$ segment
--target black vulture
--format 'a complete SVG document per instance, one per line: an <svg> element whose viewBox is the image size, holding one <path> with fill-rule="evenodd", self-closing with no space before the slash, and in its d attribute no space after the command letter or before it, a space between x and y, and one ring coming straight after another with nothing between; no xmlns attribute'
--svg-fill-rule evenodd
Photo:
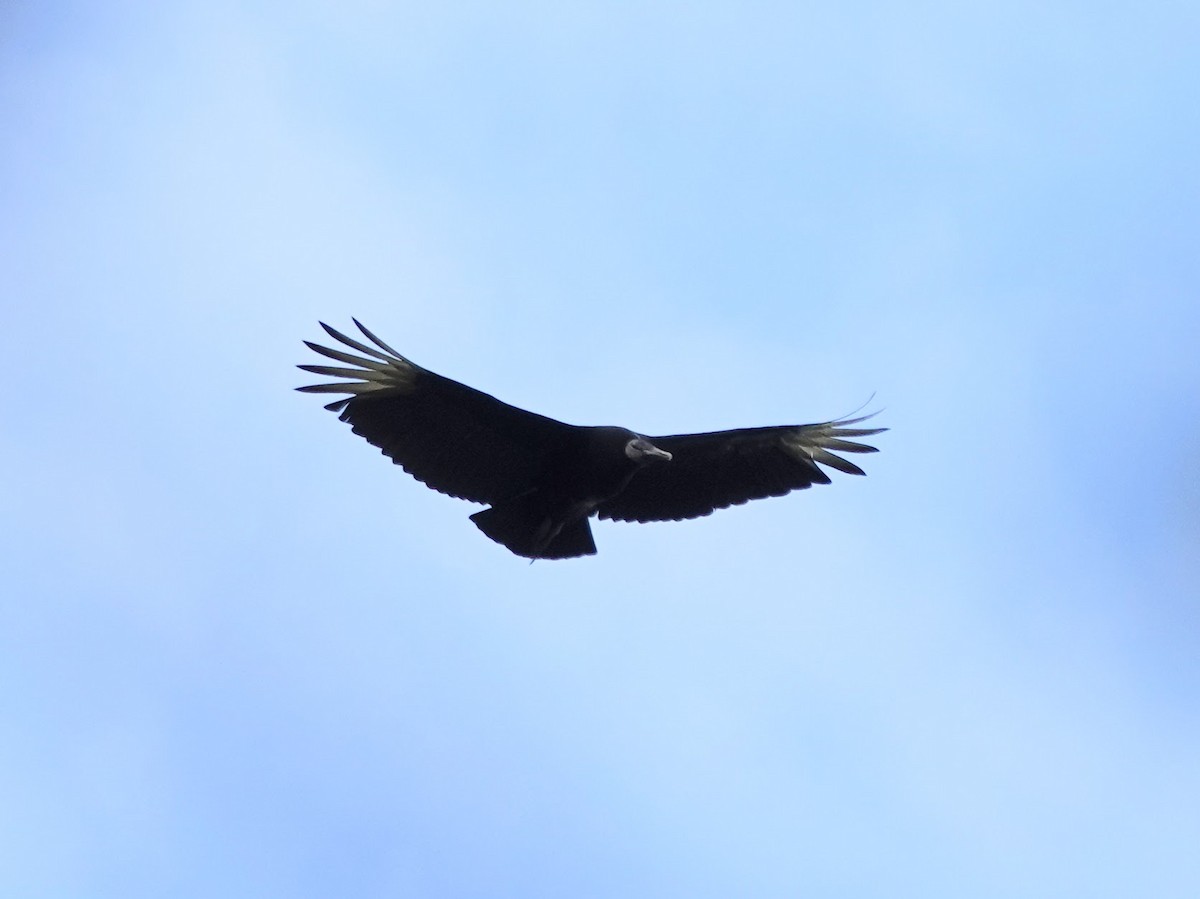
<svg viewBox="0 0 1200 899"><path fill-rule="evenodd" d="M355 319L355 324L373 347L320 323L329 336L364 356L304 341L313 351L354 368L321 365L299 365L304 371L345 380L299 387L304 392L350 395L325 406L410 474L438 492L490 506L469 517L486 535L518 555L532 559L560 559L596 553L588 517L637 522L680 520L708 515L718 509L831 481L818 463L851 475L865 474L859 467L833 453L874 453L876 448L846 439L875 435L887 429L853 427L871 415L798 426L763 427L649 438L624 428L575 426L508 405L494 397L420 367L396 352Z"/></svg>

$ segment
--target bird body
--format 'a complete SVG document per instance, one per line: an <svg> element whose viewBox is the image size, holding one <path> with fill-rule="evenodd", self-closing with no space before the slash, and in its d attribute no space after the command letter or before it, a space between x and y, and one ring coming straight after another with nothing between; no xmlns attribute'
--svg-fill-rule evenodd
<svg viewBox="0 0 1200 899"><path fill-rule="evenodd" d="M845 438L872 435L886 429L847 428L865 419L844 419L812 425L755 428L650 438L624 428L575 426L509 405L487 394L417 366L354 321L371 346L321 323L330 336L363 356L305 341L316 353L355 367L300 365L302 370L345 380L297 388L303 392L349 394L325 406L391 459L434 490L490 506L470 518L488 537L526 558L567 558L596 553L589 517L628 521L678 520L706 515L716 509L831 481L817 463L851 474L864 474L860 468L832 452L867 453L876 449Z"/></svg>
<svg viewBox="0 0 1200 899"><path fill-rule="evenodd" d="M596 553L587 518L605 501L619 494L643 465L670 460L671 456L625 428L567 426L562 446L546 458L531 487L513 497L471 516L472 521L490 537L519 555L535 558L563 558Z"/></svg>

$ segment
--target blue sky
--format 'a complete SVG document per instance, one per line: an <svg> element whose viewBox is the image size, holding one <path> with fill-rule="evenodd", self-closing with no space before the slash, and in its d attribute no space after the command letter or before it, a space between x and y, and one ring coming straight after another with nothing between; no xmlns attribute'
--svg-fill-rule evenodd
<svg viewBox="0 0 1200 899"><path fill-rule="evenodd" d="M0 349L9 373L1 465L0 893L17 896L1190 897L1200 894L1200 252L1200 13L1189 3L1034 4L530 3L8 3L0 15ZM650 434L818 420L850 412L872 396L887 427L866 477L672 526L596 524L597 558L530 566L488 542L466 518L476 508L423 489L294 388L319 318L344 328L353 314L416 362L567 422L621 424Z"/></svg>

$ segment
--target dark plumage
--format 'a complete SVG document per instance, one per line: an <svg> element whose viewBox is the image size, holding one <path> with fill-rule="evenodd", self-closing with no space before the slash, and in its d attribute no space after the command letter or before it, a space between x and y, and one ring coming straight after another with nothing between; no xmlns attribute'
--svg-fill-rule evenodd
<svg viewBox="0 0 1200 899"><path fill-rule="evenodd" d="M850 427L871 416L806 425L756 428L648 438L623 428L574 426L514 407L479 391L419 367L395 351L355 320L370 346L321 323L328 335L364 356L305 342L317 353L355 368L301 364L304 371L347 380L301 387L301 392L350 394L325 406L425 485L446 494L491 506L470 517L486 535L522 557L554 559L596 553L588 519L593 514L612 520L646 522L700 517L727 506L831 482L818 463L848 474L863 475L859 467L833 453L874 453L876 448L845 439L877 434L887 429Z"/></svg>

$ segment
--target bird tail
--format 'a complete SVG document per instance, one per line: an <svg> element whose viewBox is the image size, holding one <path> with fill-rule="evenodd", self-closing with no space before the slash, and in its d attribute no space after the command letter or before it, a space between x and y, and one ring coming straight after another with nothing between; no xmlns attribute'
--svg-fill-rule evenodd
<svg viewBox="0 0 1200 899"><path fill-rule="evenodd" d="M470 518L483 533L516 554L527 558L559 559L596 554L596 549L587 516L564 522L546 511L532 495L508 501L473 514Z"/></svg>

